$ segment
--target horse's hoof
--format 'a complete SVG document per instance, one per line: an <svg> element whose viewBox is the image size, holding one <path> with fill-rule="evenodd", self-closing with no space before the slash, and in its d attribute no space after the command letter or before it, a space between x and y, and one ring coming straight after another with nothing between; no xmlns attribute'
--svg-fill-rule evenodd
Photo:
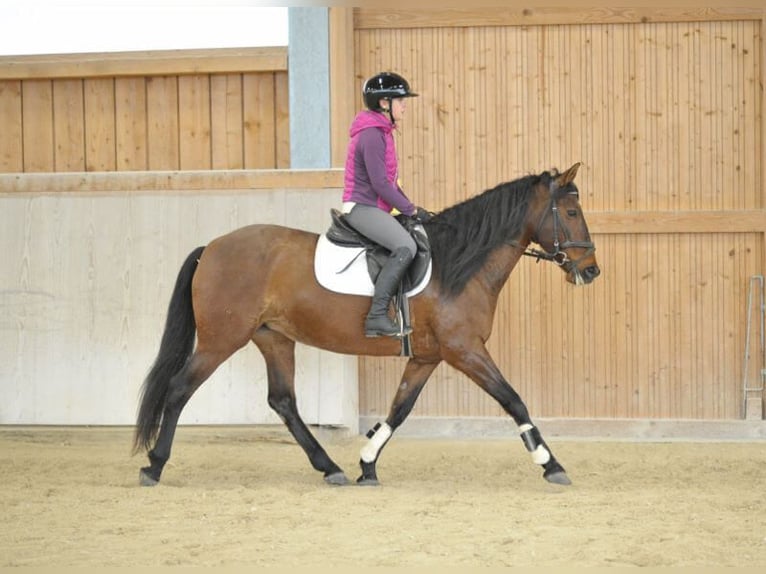
<svg viewBox="0 0 766 574"><path fill-rule="evenodd" d="M371 478L360 476L357 480L357 485L362 486L379 486L380 484L377 478Z"/></svg>
<svg viewBox="0 0 766 574"><path fill-rule="evenodd" d="M324 478L325 482L330 485L337 486L345 486L350 484L350 482L343 472L341 471L325 476Z"/></svg>
<svg viewBox="0 0 766 574"><path fill-rule="evenodd" d="M544 475L544 478L549 482L555 484L567 486L573 484L564 471L557 471Z"/></svg>
<svg viewBox="0 0 766 574"><path fill-rule="evenodd" d="M153 478L142 468L139 474L139 482L140 486L156 486L159 482L159 480Z"/></svg>

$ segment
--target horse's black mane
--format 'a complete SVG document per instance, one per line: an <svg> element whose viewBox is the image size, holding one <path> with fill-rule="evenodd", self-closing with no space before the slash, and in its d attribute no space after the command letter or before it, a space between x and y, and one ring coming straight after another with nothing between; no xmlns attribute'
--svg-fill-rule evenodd
<svg viewBox="0 0 766 574"><path fill-rule="evenodd" d="M547 186L558 173L554 171L535 175L529 175L497 186L440 212L426 226L433 258L433 273L444 291L452 297L460 294L470 279L481 269L490 253L502 244L517 239L521 232L534 187L542 182Z"/></svg>

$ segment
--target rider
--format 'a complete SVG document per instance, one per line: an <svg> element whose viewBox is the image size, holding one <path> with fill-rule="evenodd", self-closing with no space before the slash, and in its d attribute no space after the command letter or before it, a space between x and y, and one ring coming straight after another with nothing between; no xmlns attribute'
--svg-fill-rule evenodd
<svg viewBox="0 0 766 574"><path fill-rule="evenodd" d="M404 274L417 252L415 241L391 213L393 208L422 222L431 216L427 211L412 204L400 187L398 181L398 163L393 134L406 109L406 98L417 96L403 77L395 73L383 72L371 77L364 83L362 91L366 109L358 113L351 126L345 169L343 207L348 223L365 236L388 249L391 253L376 281L371 307L365 321L365 336L400 336L400 328L388 315L389 304Z"/></svg>

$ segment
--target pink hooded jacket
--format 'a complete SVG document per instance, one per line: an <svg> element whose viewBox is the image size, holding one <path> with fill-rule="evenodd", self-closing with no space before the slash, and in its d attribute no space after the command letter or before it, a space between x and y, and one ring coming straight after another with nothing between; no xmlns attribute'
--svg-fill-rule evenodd
<svg viewBox="0 0 766 574"><path fill-rule="evenodd" d="M388 213L394 207L406 215L415 215L416 207L412 204L398 185L398 164L394 139L392 133L394 127L388 118L382 113L366 110L359 113L352 123L350 130L350 139L345 167L343 201L359 203L378 207Z"/></svg>

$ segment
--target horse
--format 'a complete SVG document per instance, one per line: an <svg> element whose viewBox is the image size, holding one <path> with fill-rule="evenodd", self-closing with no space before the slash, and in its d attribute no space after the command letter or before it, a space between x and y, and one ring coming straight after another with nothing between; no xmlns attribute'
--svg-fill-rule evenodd
<svg viewBox="0 0 766 574"><path fill-rule="evenodd" d="M392 337L366 338L363 325L370 303L370 297L335 293L320 286L314 278L313 259L319 235L290 227L256 224L233 230L192 251L180 268L168 307L167 318L158 353L142 385L133 443L133 454L146 450L150 465L140 468L139 483L146 486L156 485L169 458L179 416L193 394L225 360L252 341L262 354L267 368L268 402L328 485L353 484L312 434L297 410L294 383L296 342L343 354L377 356L400 355L402 340ZM498 402L517 424L520 436L534 463L542 467L545 481L566 486L572 482L533 423L525 403L500 372L485 346L491 332L499 293L523 254L555 263L565 274L567 282L577 285L589 284L601 273L574 181L580 162L561 173L555 169L504 183L436 213L424 225L430 242L433 271L427 288L410 300L411 352L386 419L371 428L360 453L358 485L378 485L376 463L395 430L404 422L433 371L442 361L462 372Z"/></svg>

